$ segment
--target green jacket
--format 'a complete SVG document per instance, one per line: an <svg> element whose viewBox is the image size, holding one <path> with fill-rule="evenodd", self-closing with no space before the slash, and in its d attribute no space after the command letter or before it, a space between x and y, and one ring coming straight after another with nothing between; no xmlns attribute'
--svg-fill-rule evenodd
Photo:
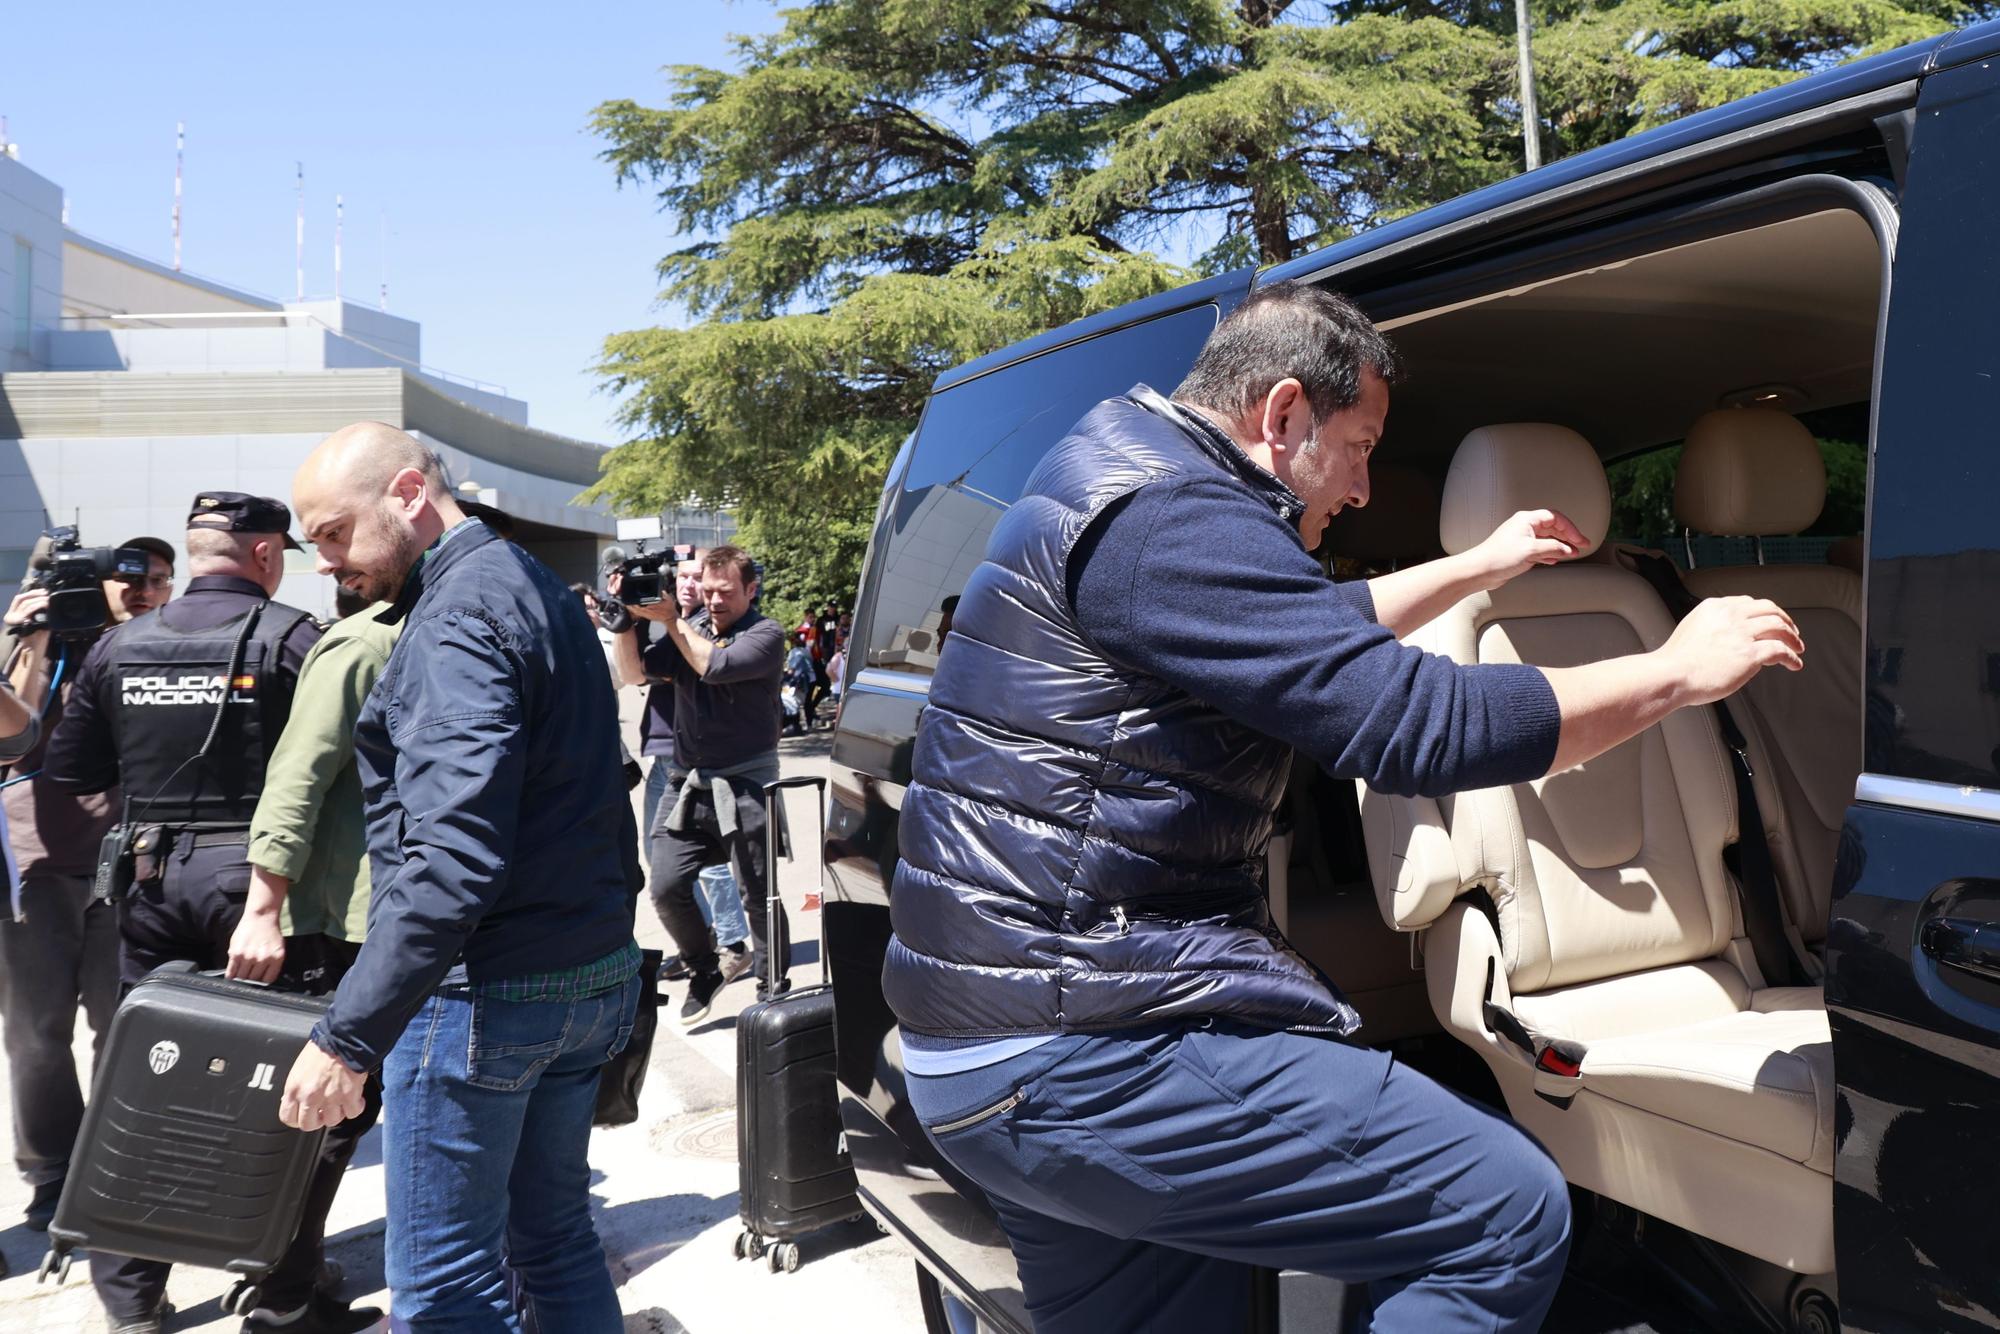
<svg viewBox="0 0 2000 1334"><path fill-rule="evenodd" d="M353 943L364 939L370 896L363 795L354 760L353 737L364 703L390 657L402 625L379 623L370 610L335 623L303 661L288 720L267 767L266 780L251 827L248 858L257 868L292 881L281 925L286 935L324 934Z"/></svg>

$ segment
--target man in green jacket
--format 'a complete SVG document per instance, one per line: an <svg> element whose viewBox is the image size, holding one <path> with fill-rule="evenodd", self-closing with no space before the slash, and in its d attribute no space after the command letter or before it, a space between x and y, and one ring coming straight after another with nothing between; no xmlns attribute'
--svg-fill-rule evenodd
<svg viewBox="0 0 2000 1334"><path fill-rule="evenodd" d="M401 623L384 624L341 592L342 619L315 645L301 666L288 723L272 755L248 839L252 878L243 916L231 940L226 975L265 983L281 979L313 994L331 994L358 954L366 926L371 891L363 797L352 748L356 721L396 642ZM343 1170L380 1111L380 1076L368 1077L364 1115L329 1128L301 1225L301 1236L311 1232L322 1244L292 1253L322 1254L325 1225ZM245 1324L246 1334L281 1328L303 1333L337 1326L330 1303L313 1287L320 1274L274 1274L262 1285L271 1300ZM296 1307L306 1319L289 1318Z"/></svg>

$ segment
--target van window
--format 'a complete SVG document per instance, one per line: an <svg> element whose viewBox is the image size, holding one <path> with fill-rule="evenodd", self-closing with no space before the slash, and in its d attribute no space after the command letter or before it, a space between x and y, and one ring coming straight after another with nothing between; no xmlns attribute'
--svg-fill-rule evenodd
<svg viewBox="0 0 2000 1334"><path fill-rule="evenodd" d="M2000 697L1989 690L1988 656L2000 642L2000 457L1994 449L1996 347L2000 347L2000 251L1992 243L1992 219L2000 201L2000 174L1993 170L2000 127L2000 96L1992 95L1992 73L1984 63L1935 75L1925 86L1926 106L1904 202L1885 346L1870 528L1868 587L1868 766L1874 773L2000 789Z"/></svg>
<svg viewBox="0 0 2000 1334"><path fill-rule="evenodd" d="M991 531L1043 455L1095 404L1143 382L1167 393L1181 380L1218 319L1217 307L1205 304L1102 335L1083 344L1055 350L942 391L931 399L891 524L869 615L866 668L927 674L933 670L948 622L945 601L957 595L983 556Z"/></svg>

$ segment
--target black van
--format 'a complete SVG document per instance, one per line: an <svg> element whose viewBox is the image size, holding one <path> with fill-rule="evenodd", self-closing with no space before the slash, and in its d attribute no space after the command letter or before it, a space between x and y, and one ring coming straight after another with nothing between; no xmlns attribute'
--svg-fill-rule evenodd
<svg viewBox="0 0 2000 1334"><path fill-rule="evenodd" d="M905 1102L897 1030L880 992L899 815L918 722L955 596L1038 458L1095 402L1139 382L1171 390L1220 316L1256 284L1289 278L1349 293L1398 340L1411 374L1395 391L1372 506L1337 519L1323 554L1347 573L1385 569L1436 551L1438 493L1462 439L1496 423L1578 433L1608 463L1681 441L1682 523L1695 530L1667 544L1695 592L1761 589L1795 609L1812 647L1813 691L1746 698L1739 711L1756 801L1740 803L1710 715L1636 739L1588 776L1478 796L1519 832L1511 871L1456 837L1474 802L1399 805L1299 766L1268 864L1274 916L1362 1009L1365 1039L1514 1114L1551 1145L1577 1192L1577 1241L1556 1329L2000 1330L2000 24L1987 24L1820 75L1536 171L1267 271L1218 277L1051 332L943 375L889 474L864 571L834 752L823 933L837 996L840 1113L866 1207L914 1251L932 1329L1027 1330L1011 1257L979 1194L937 1157ZM1671 625L1615 578L1589 602L1466 612L1432 645L1462 656L1575 661ZM1778 540L1812 523L1822 481L1787 452L1802 431L1867 442L1866 528L1844 543ZM1737 814L1754 811L1764 827L1789 950L1805 984L1768 977L1744 940ZM1488 1001L1588 1046L1578 1092L1562 1108L1544 1099L1480 1007ZM1294 1331L1352 1325L1366 1297L1302 1275L1269 1275L1245 1327ZM1544 939L1538 968L1515 967L1526 881L1536 909L1601 935Z"/></svg>

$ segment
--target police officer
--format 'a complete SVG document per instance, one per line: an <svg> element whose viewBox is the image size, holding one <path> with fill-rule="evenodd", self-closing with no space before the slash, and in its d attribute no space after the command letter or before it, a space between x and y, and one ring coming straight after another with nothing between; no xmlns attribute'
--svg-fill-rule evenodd
<svg viewBox="0 0 2000 1334"><path fill-rule="evenodd" d="M204 969L224 967L250 882L247 839L269 756L286 722L298 669L323 630L309 613L271 601L282 577L291 519L288 507L274 499L218 490L197 495L187 522L190 581L183 597L152 615L119 626L99 640L84 661L66 713L48 747L45 772L58 784L84 794L121 785L129 861L112 883L130 883L120 899L121 981L128 988L159 964L185 959ZM242 1327L249 1334L282 1328L299 1334L366 1329L381 1317L377 1310L348 1308L313 1290L321 1256L286 1256L273 1275L293 1276L290 1292L269 1291ZM115 1334L150 1334L160 1328L169 1266L132 1258L92 1254L92 1276ZM353 1147L329 1135L318 1170L339 1173ZM322 1227L301 1227L302 1237L319 1238Z"/></svg>

